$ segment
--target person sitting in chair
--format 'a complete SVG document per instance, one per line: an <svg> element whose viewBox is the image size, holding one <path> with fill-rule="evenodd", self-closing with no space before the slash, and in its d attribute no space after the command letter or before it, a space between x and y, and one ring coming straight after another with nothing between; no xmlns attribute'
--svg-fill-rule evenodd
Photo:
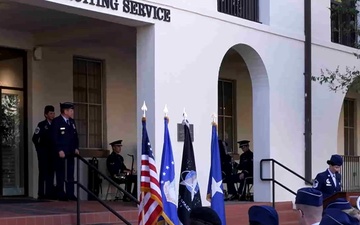
<svg viewBox="0 0 360 225"><path fill-rule="evenodd" d="M227 183L229 193L229 197L224 200L233 200L237 199L241 201L247 200L246 199L245 186L249 179L252 179L253 175L253 153L250 149L249 146L249 142L251 142L247 140L243 140L238 142L239 146L242 150L243 152L240 156L240 161L238 165L237 166L237 170L241 170L241 172L227 177L226 181ZM240 185L236 194L235 183L240 183Z"/></svg>
<svg viewBox="0 0 360 225"><path fill-rule="evenodd" d="M137 198L137 176L133 174L134 172L133 168L129 169L125 166L124 162L124 158L120 155L121 151L122 144L122 140L118 140L111 143L110 144L112 147L112 152L108 157L106 162L107 166L107 169L110 174L111 178L117 183L124 183L125 181L126 187L126 191L130 193L136 198ZM131 192L131 189L133 183L133 188ZM126 198L124 198L124 200L129 200Z"/></svg>

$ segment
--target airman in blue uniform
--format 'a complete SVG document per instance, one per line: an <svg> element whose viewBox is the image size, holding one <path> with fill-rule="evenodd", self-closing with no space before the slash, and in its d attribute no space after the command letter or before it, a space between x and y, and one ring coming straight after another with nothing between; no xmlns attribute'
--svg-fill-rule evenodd
<svg viewBox="0 0 360 225"><path fill-rule="evenodd" d="M54 177L55 169L53 165L54 163L54 159L53 148L51 140L51 123L55 116L54 107L51 105L47 105L44 109L45 120L39 122L36 128L32 138L32 142L34 143L36 149L38 161L38 168L39 172L38 177L38 199L52 199L54 194Z"/></svg>
<svg viewBox="0 0 360 225"><path fill-rule="evenodd" d="M339 172L343 163L343 158L339 155L336 154L331 156L330 160L327 161L329 168L325 170L325 171L318 174L317 175L313 183L313 188L314 188L322 192L323 194L324 199L329 197L334 194L341 191L341 175Z"/></svg>
<svg viewBox="0 0 360 225"><path fill-rule="evenodd" d="M117 183L120 183L125 182L126 184L126 191L132 194L134 196L133 197L137 198L137 177L134 173L133 168L129 169L128 169L124 163L124 159L120 154L121 152L122 140L118 140L111 143L110 144L112 147L112 152L108 157L106 162L107 166L107 169L110 174L111 178ZM126 201L129 199L125 198L123 199ZM132 184L134 184L133 186L132 188Z"/></svg>
<svg viewBox="0 0 360 225"><path fill-rule="evenodd" d="M251 180L253 176L253 153L250 149L249 146L249 142L251 142L247 140L243 140L238 142L239 146L242 150L243 152L240 156L239 164L236 167L237 170L241 170L241 172L237 174L235 174L228 176L225 180L227 184L229 196L226 200L234 200L236 199L241 200L245 200L246 196L245 195L245 186L247 181L251 181ZM240 183L239 187L236 194L235 186L234 183Z"/></svg>
<svg viewBox="0 0 360 225"><path fill-rule="evenodd" d="M338 209L334 208L329 208L325 210L324 213L323 217L320 223L320 225L359 225L359 220Z"/></svg>
<svg viewBox="0 0 360 225"><path fill-rule="evenodd" d="M57 194L59 200L63 201L72 200L76 200L74 193L74 184L70 182L74 181L74 157L70 156L74 154L79 154L79 142L77 130L73 117L74 111L74 107L73 103L65 102L60 104L61 115L57 117L53 120L52 127L52 135L54 144L54 148L56 155L56 172ZM65 162L66 164L66 173L67 181L69 181L66 185L66 193L64 192L65 174Z"/></svg>

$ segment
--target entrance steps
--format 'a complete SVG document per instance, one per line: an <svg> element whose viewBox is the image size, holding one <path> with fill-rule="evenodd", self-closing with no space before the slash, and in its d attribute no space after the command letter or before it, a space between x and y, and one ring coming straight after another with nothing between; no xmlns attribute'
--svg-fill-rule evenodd
<svg viewBox="0 0 360 225"><path fill-rule="evenodd" d="M76 225L76 202L53 202L29 203L22 204L18 203L14 204L0 204L0 225ZM124 225L121 221L97 202L91 201L82 201L80 206L81 210L81 225ZM269 203L237 202L225 202L227 225L248 225L248 209L254 205L272 205ZM293 211L292 202L278 202L274 205L279 215L280 225L293 225L298 224L298 215L295 209ZM109 202L110 206L126 219L132 224L137 225L138 209L134 203L126 203L119 201L117 202Z"/></svg>

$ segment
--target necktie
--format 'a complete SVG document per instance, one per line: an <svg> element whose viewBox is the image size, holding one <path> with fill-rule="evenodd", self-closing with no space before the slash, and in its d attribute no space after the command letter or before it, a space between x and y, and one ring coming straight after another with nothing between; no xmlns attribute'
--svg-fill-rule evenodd
<svg viewBox="0 0 360 225"><path fill-rule="evenodd" d="M70 127L70 121L68 120L66 120L67 123Z"/></svg>

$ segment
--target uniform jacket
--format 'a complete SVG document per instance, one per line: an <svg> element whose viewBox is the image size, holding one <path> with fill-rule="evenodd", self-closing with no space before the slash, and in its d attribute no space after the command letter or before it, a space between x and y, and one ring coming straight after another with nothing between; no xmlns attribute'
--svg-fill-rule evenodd
<svg viewBox="0 0 360 225"><path fill-rule="evenodd" d="M79 142L78 135L75 123L75 121L69 117L70 125L67 124L62 116L61 115L57 117L52 121L52 135L54 144L54 148L56 152L64 151L65 154L71 154L75 153L75 149L79 149Z"/></svg>
<svg viewBox="0 0 360 225"><path fill-rule="evenodd" d="M248 176L253 176L253 152L249 150L240 155L240 159L238 167L239 171L240 170Z"/></svg>
<svg viewBox="0 0 360 225"><path fill-rule="evenodd" d="M36 128L32 138L32 141L34 144L37 152L48 152L52 151L51 124L46 120L39 122L37 127Z"/></svg>
<svg viewBox="0 0 360 225"><path fill-rule="evenodd" d="M124 172L124 170L128 170L129 169L125 166L123 157L121 155L114 152L112 152L108 157L106 162L107 164L107 168L111 176L117 175Z"/></svg>
<svg viewBox="0 0 360 225"><path fill-rule="evenodd" d="M322 192L323 193L323 197L324 199L331 196L332 195L337 192L340 192L341 190L341 174L337 173L335 174L336 178L336 188L335 186L332 178L331 175L328 170L318 174L317 175L314 181L313 186L316 189Z"/></svg>

